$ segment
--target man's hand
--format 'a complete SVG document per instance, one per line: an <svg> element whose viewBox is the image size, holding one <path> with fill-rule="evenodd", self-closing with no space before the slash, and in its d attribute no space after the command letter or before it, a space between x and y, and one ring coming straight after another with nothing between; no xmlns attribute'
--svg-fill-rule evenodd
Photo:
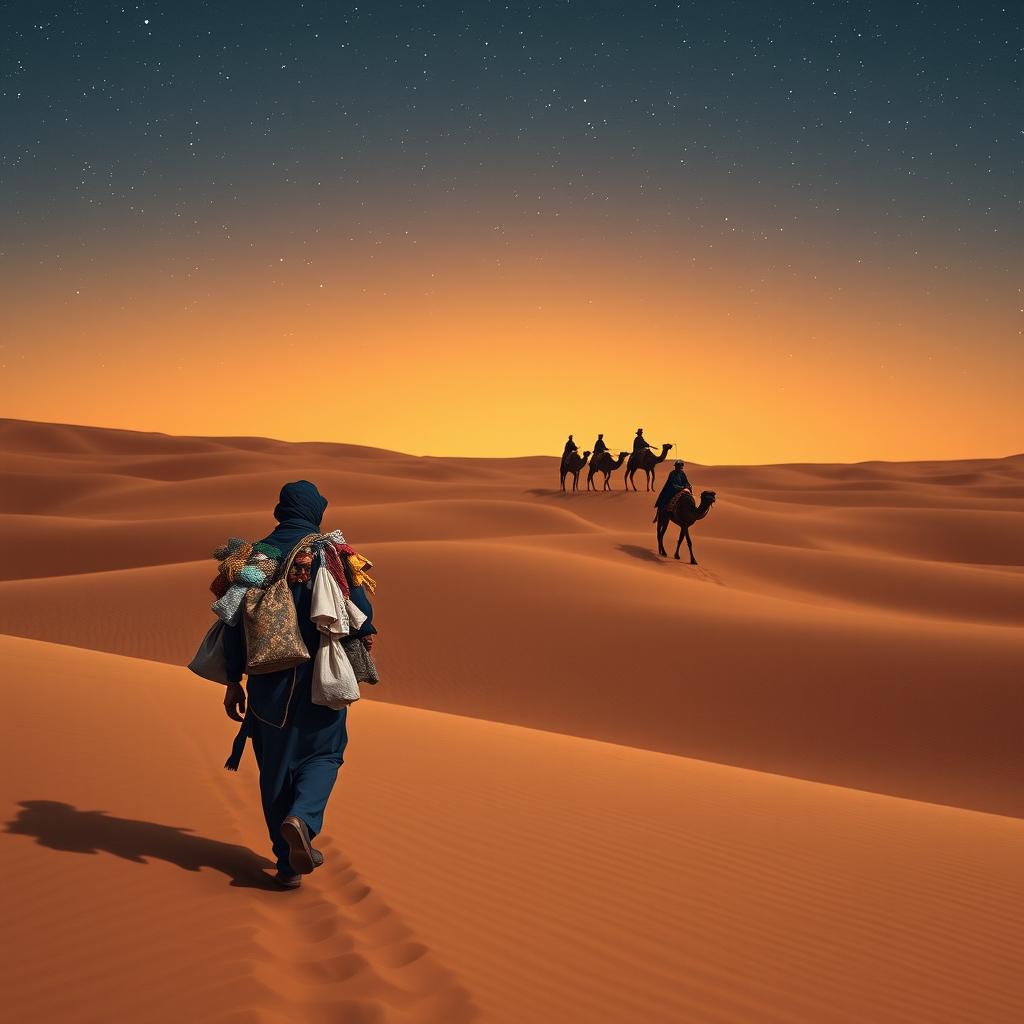
<svg viewBox="0 0 1024 1024"><path fill-rule="evenodd" d="M246 694L240 682L228 683L223 703L228 717L237 722L242 722L246 707Z"/></svg>
<svg viewBox="0 0 1024 1024"><path fill-rule="evenodd" d="M369 651L372 650L374 643L376 637L372 634L368 634L362 638L367 650Z"/></svg>

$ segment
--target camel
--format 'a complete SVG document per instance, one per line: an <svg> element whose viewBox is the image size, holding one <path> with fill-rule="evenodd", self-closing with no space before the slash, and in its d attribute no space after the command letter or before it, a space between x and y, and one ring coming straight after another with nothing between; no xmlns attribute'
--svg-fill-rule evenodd
<svg viewBox="0 0 1024 1024"><path fill-rule="evenodd" d="M680 526L680 533L674 558L679 560L679 553L682 541L685 536L690 554L690 565L698 565L694 556L689 531L689 527L706 516L716 498L716 492L704 490L701 494L700 506L696 506L692 495L681 491L677 499L670 505L671 511L667 509L659 509L654 520L657 524L657 537L659 554L668 557L662 541L670 521Z"/></svg>
<svg viewBox="0 0 1024 1024"><path fill-rule="evenodd" d="M595 473L604 473L604 481L603 490L613 490L610 486L610 479L611 473L619 468L629 453L625 451L620 452L617 459L613 459L610 452L605 451L591 460L590 467L588 471L587 483L588 491L592 489L592 481Z"/></svg>
<svg viewBox="0 0 1024 1024"><path fill-rule="evenodd" d="M578 480L581 471L587 463L590 455L590 451L585 451L582 456L574 452L563 458L560 468L561 486L561 490L565 492L565 479L570 473L573 477L572 491L578 491Z"/></svg>
<svg viewBox="0 0 1024 1024"><path fill-rule="evenodd" d="M668 452L674 445L663 442L660 456L654 455L650 450L646 449L631 454L627 463L625 475L626 489L630 489L628 484L633 483L633 491L637 490L633 476L637 470L644 470L647 480L647 491L654 490L654 475L655 467L667 457Z"/></svg>

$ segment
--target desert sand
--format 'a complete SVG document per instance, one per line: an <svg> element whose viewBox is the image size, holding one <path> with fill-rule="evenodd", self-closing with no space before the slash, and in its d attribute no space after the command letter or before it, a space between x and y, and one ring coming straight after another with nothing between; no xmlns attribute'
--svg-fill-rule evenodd
<svg viewBox="0 0 1024 1024"><path fill-rule="evenodd" d="M1024 1013L1024 765L1019 738L1024 706L1024 457L953 462L686 468L695 488L717 491L716 507L692 532L699 567L655 556L652 495L615 493L559 493L556 459L427 459L346 445L249 438L195 438L3 419L0 602L5 692L2 862L9 882L5 993L15 1020L97 1020L645 1022L1018 1021ZM238 776L221 769L234 729L220 707L221 690L183 669L210 620L211 548L231 534L265 534L281 482L312 478L331 502L325 520L375 561L381 680L349 714L350 745L322 839L328 862L295 894L266 888L267 848L249 752Z"/></svg>

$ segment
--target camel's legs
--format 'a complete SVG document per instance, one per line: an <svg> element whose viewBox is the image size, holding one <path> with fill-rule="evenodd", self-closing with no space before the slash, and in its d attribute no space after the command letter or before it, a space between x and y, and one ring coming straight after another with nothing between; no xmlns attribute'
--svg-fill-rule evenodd
<svg viewBox="0 0 1024 1024"><path fill-rule="evenodd" d="M690 561L691 565L696 565L697 563L696 559L694 558L691 539L687 527L684 531L690 555Z"/></svg>
<svg viewBox="0 0 1024 1024"><path fill-rule="evenodd" d="M667 553L664 547L663 540L668 524L668 519L661 513L659 513L657 524L657 537L659 554L667 558Z"/></svg>
<svg viewBox="0 0 1024 1024"><path fill-rule="evenodd" d="M674 555L675 559L679 560L680 556L679 553L686 529L685 527L681 527L676 549Z"/></svg>

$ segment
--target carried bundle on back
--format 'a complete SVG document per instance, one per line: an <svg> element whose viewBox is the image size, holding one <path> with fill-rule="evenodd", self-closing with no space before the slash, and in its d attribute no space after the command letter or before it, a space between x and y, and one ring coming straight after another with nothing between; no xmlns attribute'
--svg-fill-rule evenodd
<svg viewBox="0 0 1024 1024"><path fill-rule="evenodd" d="M247 674L266 674L292 668L312 658L300 629L292 588L298 584L313 588L311 618L317 625L320 637L314 665L312 702L336 708L359 699L358 682L378 683L376 667L363 640L357 634L367 617L352 599L351 587L375 591L375 583L367 571L373 564L348 545L339 529L328 533L310 533L303 537L287 554L265 542L253 544L235 536L213 552L220 561L218 574L209 587L217 599L211 606L219 618L203 642L206 646L202 667L190 666L199 674L225 682L221 638L224 624L244 626ZM320 568L313 586L314 565ZM219 661L212 648L221 653Z"/></svg>

